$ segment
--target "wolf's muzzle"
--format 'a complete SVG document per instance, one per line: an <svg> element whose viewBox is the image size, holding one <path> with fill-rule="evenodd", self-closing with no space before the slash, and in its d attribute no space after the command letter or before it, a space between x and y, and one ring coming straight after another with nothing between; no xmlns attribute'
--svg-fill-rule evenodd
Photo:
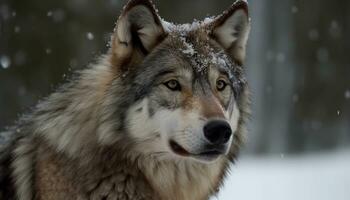
<svg viewBox="0 0 350 200"><path fill-rule="evenodd" d="M221 120L211 120L205 125L203 129L205 138L212 144L216 145L220 145L224 144L228 142L232 134L232 131L230 126L227 121Z"/></svg>

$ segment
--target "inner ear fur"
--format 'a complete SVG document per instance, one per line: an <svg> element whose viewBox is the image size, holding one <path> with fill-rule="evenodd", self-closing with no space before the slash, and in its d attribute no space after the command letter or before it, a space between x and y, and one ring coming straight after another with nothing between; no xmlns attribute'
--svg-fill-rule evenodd
<svg viewBox="0 0 350 200"><path fill-rule="evenodd" d="M237 63L242 65L245 59L247 42L250 30L250 23L248 9L248 5L246 1L237 1L227 10L221 15L216 18L210 25L210 36L224 48L229 54Z"/></svg>

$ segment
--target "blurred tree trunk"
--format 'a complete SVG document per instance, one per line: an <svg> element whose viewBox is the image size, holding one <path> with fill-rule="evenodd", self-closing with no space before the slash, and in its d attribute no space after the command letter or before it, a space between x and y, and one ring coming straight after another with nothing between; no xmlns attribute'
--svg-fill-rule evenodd
<svg viewBox="0 0 350 200"><path fill-rule="evenodd" d="M288 145L287 136L289 133L288 125L290 121L290 112L292 108L292 103L294 76L293 54L292 49L294 37L292 34L292 15L290 11L291 6L290 1L267 0L269 1L252 1L251 6L252 12L252 32L249 43L250 47L248 62L247 67L253 95L253 124L251 128L253 135L250 137L255 138L247 147L256 152L285 152Z"/></svg>

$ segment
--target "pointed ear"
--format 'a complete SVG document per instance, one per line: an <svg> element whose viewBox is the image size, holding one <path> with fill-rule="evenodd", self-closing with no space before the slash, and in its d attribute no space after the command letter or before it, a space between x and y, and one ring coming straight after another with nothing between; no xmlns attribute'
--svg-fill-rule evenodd
<svg viewBox="0 0 350 200"><path fill-rule="evenodd" d="M219 43L231 56L237 63L241 64L245 61L246 47L247 41L250 29L250 22L248 12L248 5L246 1L237 1L226 11L220 16L212 22L211 26L211 37Z"/></svg>
<svg viewBox="0 0 350 200"><path fill-rule="evenodd" d="M112 39L112 51L118 58L116 59L126 59L127 56L131 56L137 51L138 57L147 55L153 48L163 40L166 34L161 24L161 21L153 4L150 0L130 0L127 4L123 9L122 13L118 20Z"/></svg>

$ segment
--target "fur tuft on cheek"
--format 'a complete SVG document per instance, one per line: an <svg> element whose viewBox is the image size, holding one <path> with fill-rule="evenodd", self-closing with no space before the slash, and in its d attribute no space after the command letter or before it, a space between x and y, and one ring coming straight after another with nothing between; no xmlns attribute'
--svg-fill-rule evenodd
<svg viewBox="0 0 350 200"><path fill-rule="evenodd" d="M159 132L159 127L155 127L152 123L152 117L150 116L148 103L148 99L144 99L137 103L135 105L131 106L127 112L127 117L126 124L128 132L133 138L143 140L146 138L150 137L153 133Z"/></svg>
<svg viewBox="0 0 350 200"><path fill-rule="evenodd" d="M176 115L174 111L171 112L167 110L159 109L150 106L150 100L146 98L130 107L127 112L126 124L127 128L127 133L133 140L135 144L136 151L143 154L151 154L157 152L168 152L167 134L176 128L177 124L173 116Z"/></svg>

